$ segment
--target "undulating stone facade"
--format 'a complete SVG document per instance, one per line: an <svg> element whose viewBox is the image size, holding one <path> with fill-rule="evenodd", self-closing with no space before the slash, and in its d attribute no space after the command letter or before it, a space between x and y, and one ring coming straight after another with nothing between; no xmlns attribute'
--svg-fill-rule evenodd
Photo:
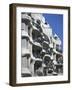
<svg viewBox="0 0 72 90"><path fill-rule="evenodd" d="M63 57L62 53L63 54L62 50L61 45L62 44L60 38L55 33L53 36L53 31L50 25L49 26L49 22L46 22L46 21L42 14L25 13L21 13L21 53L22 51L21 56L22 59L21 64L21 75L22 77L37 76L41 76L56 75L62 75L63 73Z"/></svg>

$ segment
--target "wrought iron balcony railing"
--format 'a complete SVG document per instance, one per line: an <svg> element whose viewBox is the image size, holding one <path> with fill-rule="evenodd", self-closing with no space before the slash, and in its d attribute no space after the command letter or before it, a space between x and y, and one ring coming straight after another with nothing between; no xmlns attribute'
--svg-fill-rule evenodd
<svg viewBox="0 0 72 90"><path fill-rule="evenodd" d="M31 20L31 17L29 15L25 14L23 14L22 17L23 21L24 19L28 20L26 19Z"/></svg>

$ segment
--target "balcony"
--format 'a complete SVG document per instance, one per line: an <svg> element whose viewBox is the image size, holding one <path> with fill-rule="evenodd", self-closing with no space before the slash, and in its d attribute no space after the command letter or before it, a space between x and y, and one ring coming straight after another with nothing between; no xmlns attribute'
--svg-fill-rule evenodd
<svg viewBox="0 0 72 90"><path fill-rule="evenodd" d="M41 60L41 54L42 48L34 46L32 46L32 53L35 58L40 58Z"/></svg>
<svg viewBox="0 0 72 90"><path fill-rule="evenodd" d="M41 26L37 23L33 21L31 24L33 29L41 33L42 31L42 30Z"/></svg>
<svg viewBox="0 0 72 90"><path fill-rule="evenodd" d="M42 63L42 59L41 58L37 58L32 55L31 54L31 58L35 61L41 61Z"/></svg>
<svg viewBox="0 0 72 90"><path fill-rule="evenodd" d="M28 68L22 68L21 71L21 76L24 77L31 77L32 76L31 73Z"/></svg>
<svg viewBox="0 0 72 90"><path fill-rule="evenodd" d="M42 45L38 42L33 42L33 46L34 44L37 48L38 47L42 48Z"/></svg>
<svg viewBox="0 0 72 90"><path fill-rule="evenodd" d="M22 52L22 57L25 56L30 56L30 52L29 49L22 48L21 51L22 49L21 54Z"/></svg>
<svg viewBox="0 0 72 90"><path fill-rule="evenodd" d="M49 42L47 41L43 41L43 44L49 45Z"/></svg>
<svg viewBox="0 0 72 90"><path fill-rule="evenodd" d="M33 56L36 58L41 58L41 56L39 52L35 51L34 53L33 51Z"/></svg>
<svg viewBox="0 0 72 90"><path fill-rule="evenodd" d="M43 58L44 61L50 61L51 59L51 55L47 54L45 54Z"/></svg>
<svg viewBox="0 0 72 90"><path fill-rule="evenodd" d="M42 45L44 50L47 52L48 52L49 45L44 43Z"/></svg>
<svg viewBox="0 0 72 90"><path fill-rule="evenodd" d="M42 44L42 40L41 37L35 37L33 41L36 42L40 43L41 44Z"/></svg>
<svg viewBox="0 0 72 90"><path fill-rule="evenodd" d="M46 54L45 53L44 58L46 57L50 58L52 57L48 54Z"/></svg>
<svg viewBox="0 0 72 90"><path fill-rule="evenodd" d="M30 20L31 22L31 17L30 16L26 14L22 14L22 22L26 24L26 25L29 24Z"/></svg>
<svg viewBox="0 0 72 90"><path fill-rule="evenodd" d="M32 25L32 27L33 29L38 31L39 33L39 29L34 25Z"/></svg>
<svg viewBox="0 0 72 90"><path fill-rule="evenodd" d="M32 26L33 30L33 33L36 33L37 35L41 35L41 33L38 28L37 28L34 26Z"/></svg>
<svg viewBox="0 0 72 90"><path fill-rule="evenodd" d="M23 30L22 29L21 34L22 38L25 37L29 38L29 36L27 32Z"/></svg>
<svg viewBox="0 0 72 90"><path fill-rule="evenodd" d="M53 49L53 52L56 54L61 55L63 54L55 49Z"/></svg>
<svg viewBox="0 0 72 90"><path fill-rule="evenodd" d="M48 41L46 42L50 43L50 41L47 35L43 33L42 32L42 37L43 41Z"/></svg>

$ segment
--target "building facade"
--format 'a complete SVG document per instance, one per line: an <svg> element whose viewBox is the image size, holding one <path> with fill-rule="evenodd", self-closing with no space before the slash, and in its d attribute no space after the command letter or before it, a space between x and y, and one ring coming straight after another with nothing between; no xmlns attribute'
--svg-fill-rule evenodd
<svg viewBox="0 0 72 90"><path fill-rule="evenodd" d="M61 45L61 41L59 37L55 34L54 36L53 33L52 29L48 23L49 22L45 22L45 19L42 14L21 13L21 75L22 77L37 76L41 76L56 75L63 74L63 58Z"/></svg>

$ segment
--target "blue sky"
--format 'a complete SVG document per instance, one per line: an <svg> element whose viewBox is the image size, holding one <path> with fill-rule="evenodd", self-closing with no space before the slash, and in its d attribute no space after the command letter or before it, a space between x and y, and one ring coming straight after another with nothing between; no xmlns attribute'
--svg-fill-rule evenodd
<svg viewBox="0 0 72 90"><path fill-rule="evenodd" d="M55 32L61 40L62 42L62 49L63 47L63 15L61 14L43 14L44 18L45 16L46 23L47 21L50 25L53 31L53 35Z"/></svg>

